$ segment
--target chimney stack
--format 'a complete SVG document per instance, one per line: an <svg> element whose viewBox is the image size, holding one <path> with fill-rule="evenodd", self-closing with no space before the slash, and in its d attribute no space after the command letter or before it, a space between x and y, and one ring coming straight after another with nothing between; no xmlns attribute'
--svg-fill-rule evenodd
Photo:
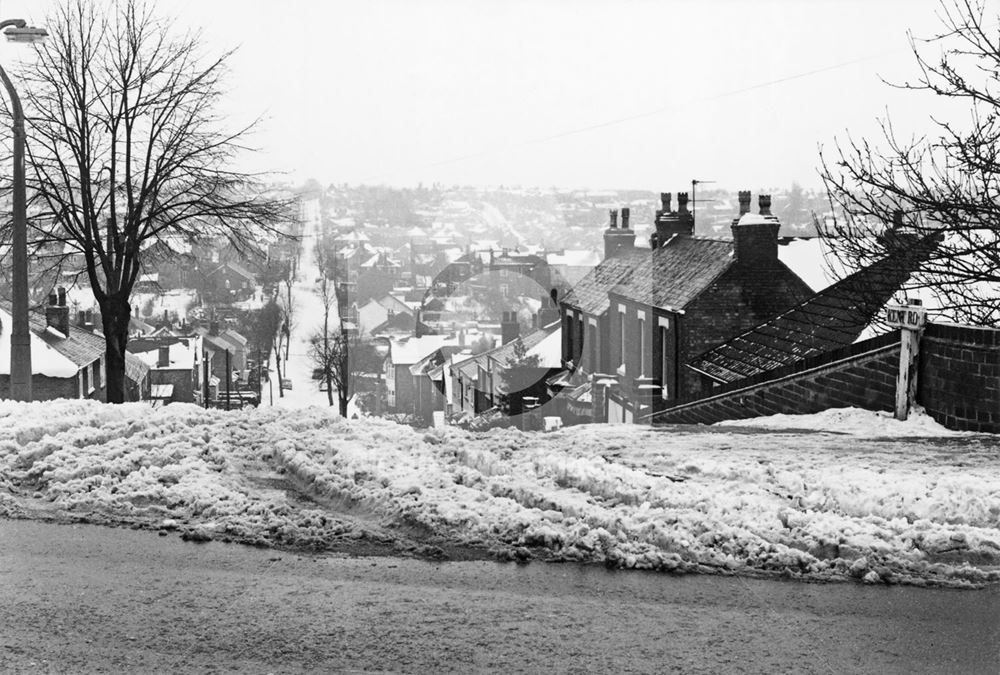
<svg viewBox="0 0 1000 675"><path fill-rule="evenodd" d="M517 338L520 330L516 312L510 311L504 311L502 314L501 329L501 344L504 345Z"/></svg>
<svg viewBox="0 0 1000 675"><path fill-rule="evenodd" d="M163 368L170 366L169 353L170 349L169 346L160 346L158 349L158 358L157 367Z"/></svg>
<svg viewBox="0 0 1000 675"><path fill-rule="evenodd" d="M671 193L661 193L661 204L663 208L656 212L654 224L657 231L650 238L651 249L655 249L661 247L675 235L694 235L694 217L688 209L688 196L686 192L677 194L678 210L674 212L670 211L671 203Z"/></svg>
<svg viewBox="0 0 1000 675"><path fill-rule="evenodd" d="M623 207L622 212L622 228L618 227L618 209L610 210L610 221L608 229L604 232L605 259L633 250L634 246L635 234L629 227L629 219L630 215L628 207Z"/></svg>
<svg viewBox="0 0 1000 675"><path fill-rule="evenodd" d="M549 296L541 296L541 305L537 317L537 324L540 329L554 322L559 320L560 316L558 305L555 298L556 291L553 289Z"/></svg>
<svg viewBox="0 0 1000 675"><path fill-rule="evenodd" d="M212 320L209 324L209 336L218 336L219 332L219 326L218 321Z"/></svg>
<svg viewBox="0 0 1000 675"><path fill-rule="evenodd" d="M46 309L46 322L47 326L57 331L64 336L68 337L70 324L69 309L66 305L66 296L65 289L61 287L56 291L49 294L49 303Z"/></svg>
<svg viewBox="0 0 1000 675"><path fill-rule="evenodd" d="M771 195L760 195L758 201L760 208L760 214L754 214L749 211L750 191L741 191L739 195L740 199L740 215L733 221L732 232L734 243L734 256L737 264L772 265L777 262L778 236L780 225L778 218L770 213Z"/></svg>

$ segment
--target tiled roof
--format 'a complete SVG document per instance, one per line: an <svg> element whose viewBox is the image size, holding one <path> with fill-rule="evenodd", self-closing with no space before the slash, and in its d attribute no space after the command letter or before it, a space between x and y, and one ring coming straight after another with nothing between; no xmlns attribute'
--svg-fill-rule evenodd
<svg viewBox="0 0 1000 675"><path fill-rule="evenodd" d="M564 296L563 302L590 314L602 314L609 306L608 292L613 291L641 303L680 311L734 263L732 241L678 235L656 250L640 249L606 259L579 282Z"/></svg>
<svg viewBox="0 0 1000 675"><path fill-rule="evenodd" d="M638 250L605 259L578 283L561 299L561 302L587 313L598 315L606 311L609 305L608 291L616 285L627 283L635 272L644 264L648 266L651 254L650 250Z"/></svg>
<svg viewBox="0 0 1000 675"><path fill-rule="evenodd" d="M646 260L637 267L626 282L612 288L614 292L632 300L648 305L680 311L734 263L732 241L685 236L677 236L669 240L667 244L647 253Z"/></svg>
<svg viewBox="0 0 1000 675"><path fill-rule="evenodd" d="M518 342L523 344L526 352L530 352L535 347L541 343L552 334L560 329L560 325L557 321L556 323L534 331L524 336L520 337L496 348L488 353L490 357L502 366L506 366L514 358L516 346Z"/></svg>
<svg viewBox="0 0 1000 675"><path fill-rule="evenodd" d="M687 366L720 382L728 383L775 369L830 350L852 344L911 274L933 247L913 246L898 254L888 256L821 291L799 305L703 354Z"/></svg>
<svg viewBox="0 0 1000 675"><path fill-rule="evenodd" d="M125 368L126 378L130 381L137 383L141 382L147 376L150 371L149 366L141 359L126 350L125 359Z"/></svg>
<svg viewBox="0 0 1000 675"><path fill-rule="evenodd" d="M58 337L48 330L45 316L35 312L29 312L29 318L30 330L49 345L78 366L85 366L104 356L106 350L104 338L88 331L69 325L69 336L65 338Z"/></svg>

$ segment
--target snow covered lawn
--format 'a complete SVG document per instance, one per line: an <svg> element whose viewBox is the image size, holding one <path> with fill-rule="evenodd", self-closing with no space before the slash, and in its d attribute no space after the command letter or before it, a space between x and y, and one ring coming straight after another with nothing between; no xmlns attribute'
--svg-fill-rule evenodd
<svg viewBox="0 0 1000 675"><path fill-rule="evenodd" d="M43 404L0 403L0 512L96 514L105 522L180 529L196 537L224 538L270 545L323 547L335 541L368 540L387 542L417 531L441 543L487 548L504 558L600 562L617 567L689 572L775 573L796 577L924 584L977 585L1000 581L1000 442L993 436L942 433L939 427L919 419L901 428L864 423L865 412L842 412L837 424L857 435L720 427L582 426L545 435L508 430L473 435L456 429L420 431L379 420L343 421L328 409L223 411L176 405L154 410L140 404L109 406L91 402L62 401ZM273 484L279 478L309 498L297 501ZM813 417L781 423L786 428L818 426Z"/></svg>

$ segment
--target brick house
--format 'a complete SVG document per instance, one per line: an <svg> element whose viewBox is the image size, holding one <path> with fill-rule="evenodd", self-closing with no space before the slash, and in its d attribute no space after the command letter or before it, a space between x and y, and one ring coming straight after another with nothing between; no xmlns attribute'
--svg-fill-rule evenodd
<svg viewBox="0 0 1000 675"><path fill-rule="evenodd" d="M676 212L672 210L670 193L661 194L662 208L657 212L649 249L636 249L627 208L622 210L622 224L619 228L614 210L605 237L605 260L562 298L563 359L573 371L577 386L591 386L593 419L630 422L676 399L696 394L703 384L699 376L683 366L701 353L811 297L810 287L777 258L779 220L770 213L770 196L760 196L760 214L750 213L750 192L740 192L740 213L732 223L732 240L694 236L694 218L687 206L687 193L679 193Z"/></svg>
<svg viewBox="0 0 1000 675"><path fill-rule="evenodd" d="M203 403L202 340L201 336L189 337L172 337L146 338L130 341L127 346L128 351L145 363L149 369L151 399L166 404L172 402Z"/></svg>
<svg viewBox="0 0 1000 675"><path fill-rule="evenodd" d="M50 400L60 398L106 400L105 357L105 343L102 337L72 325L65 290L61 288L51 295L45 313L29 312L29 327L32 369L32 400ZM8 396L10 391L10 333L12 322L10 303L2 303L0 307L0 396Z"/></svg>

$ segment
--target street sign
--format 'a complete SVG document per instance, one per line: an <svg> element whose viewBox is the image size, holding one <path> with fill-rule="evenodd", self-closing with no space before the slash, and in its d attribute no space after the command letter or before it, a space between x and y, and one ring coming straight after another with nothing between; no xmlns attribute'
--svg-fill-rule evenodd
<svg viewBox="0 0 1000 675"><path fill-rule="evenodd" d="M900 359L896 390L895 419L906 420L915 398L917 387L917 364L919 353L921 332L926 322L926 310L920 304L919 300L911 300L907 305L886 305L886 321L889 325L900 329Z"/></svg>
<svg viewBox="0 0 1000 675"><path fill-rule="evenodd" d="M926 309L917 305L886 305L886 321L891 327L917 330L923 327L926 322Z"/></svg>

